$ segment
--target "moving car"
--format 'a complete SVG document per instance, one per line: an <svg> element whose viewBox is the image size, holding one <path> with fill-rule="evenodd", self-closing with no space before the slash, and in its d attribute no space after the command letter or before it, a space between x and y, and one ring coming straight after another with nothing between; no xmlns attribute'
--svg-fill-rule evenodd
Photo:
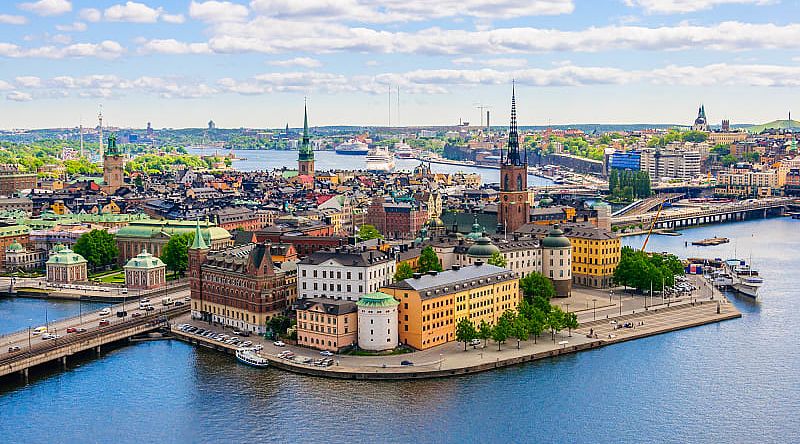
<svg viewBox="0 0 800 444"><path fill-rule="evenodd" d="M332 356L335 354L330 351L325 350L320 352L320 355L328 357Z"/></svg>
<svg viewBox="0 0 800 444"><path fill-rule="evenodd" d="M106 316L110 314L111 312L110 308L104 308L97 314L100 316Z"/></svg>
<svg viewBox="0 0 800 444"><path fill-rule="evenodd" d="M406 366L412 366L415 364L412 361L404 360L401 363L401 365Z"/></svg>
<svg viewBox="0 0 800 444"><path fill-rule="evenodd" d="M107 319L103 319L99 321L99 326L106 326L110 325L110 323Z"/></svg>
<svg viewBox="0 0 800 444"><path fill-rule="evenodd" d="M282 341L275 341L273 344L276 346L280 347L284 347L286 344Z"/></svg>
<svg viewBox="0 0 800 444"><path fill-rule="evenodd" d="M21 350L22 349L18 346L12 346L8 348L8 353L13 353Z"/></svg>

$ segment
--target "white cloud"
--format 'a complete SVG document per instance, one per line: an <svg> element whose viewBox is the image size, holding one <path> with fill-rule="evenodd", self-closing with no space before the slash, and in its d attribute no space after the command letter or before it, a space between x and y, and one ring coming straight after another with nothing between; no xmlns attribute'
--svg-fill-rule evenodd
<svg viewBox="0 0 800 444"><path fill-rule="evenodd" d="M5 81L1 80L0 81L0 91L5 90L9 90L13 88L13 86L9 83Z"/></svg>
<svg viewBox="0 0 800 444"><path fill-rule="evenodd" d="M87 21L92 22L97 22L101 20L102 14L100 10L93 8L84 8L79 13L79 17Z"/></svg>
<svg viewBox="0 0 800 444"><path fill-rule="evenodd" d="M711 9L719 5L732 4L742 4L763 5L774 4L778 0L624 0L628 7L641 7L645 13L652 14L676 14L687 13Z"/></svg>
<svg viewBox="0 0 800 444"><path fill-rule="evenodd" d="M62 34L56 34L49 38L54 43L65 45L70 43L72 41L72 37L70 35Z"/></svg>
<svg viewBox="0 0 800 444"><path fill-rule="evenodd" d="M192 0L189 7L189 16L200 21L215 23L245 20L249 14L249 9L245 6L227 1L212 1L199 2Z"/></svg>
<svg viewBox="0 0 800 444"><path fill-rule="evenodd" d="M18 91L12 91L6 95L6 99L8 100L20 102L25 102L33 100L33 98L31 94Z"/></svg>
<svg viewBox="0 0 800 444"><path fill-rule="evenodd" d="M104 12L104 18L109 21L143 23L155 23L161 13L161 10L152 8L142 3L127 1L124 5L120 4L114 5L108 8Z"/></svg>
<svg viewBox="0 0 800 444"><path fill-rule="evenodd" d="M98 43L77 43L65 46L45 46L33 48L24 48L14 44L4 43L0 43L0 56L15 58L40 58L57 59L75 57L94 57L106 59L112 59L120 56L125 52L125 48L121 46L118 42L108 40Z"/></svg>
<svg viewBox="0 0 800 444"><path fill-rule="evenodd" d="M156 39L143 42L139 49L139 53L144 54L201 54L210 53L207 43L190 43L180 42L174 39Z"/></svg>
<svg viewBox="0 0 800 444"><path fill-rule="evenodd" d="M0 14L0 24L17 25L25 25L28 21L26 17L18 15Z"/></svg>
<svg viewBox="0 0 800 444"><path fill-rule="evenodd" d="M86 31L88 27L85 23L76 21L69 25L56 25L56 29L63 32L81 32Z"/></svg>
<svg viewBox="0 0 800 444"><path fill-rule="evenodd" d="M457 65L470 65L491 67L504 68L519 68L527 65L527 59L511 58L493 58L487 59L481 58L475 59L471 57L461 57L452 60L453 63Z"/></svg>
<svg viewBox="0 0 800 444"><path fill-rule="evenodd" d="M267 62L271 65L285 67L292 66L296 66L308 68L317 68L323 65L321 62L315 59L307 57L297 57L292 59L284 60L273 61Z"/></svg>
<svg viewBox="0 0 800 444"><path fill-rule="evenodd" d="M19 4L18 7L23 10L29 11L40 16L52 16L64 14L72 10L72 3L68 0L40 0L33 2L27 2Z"/></svg>
<svg viewBox="0 0 800 444"><path fill-rule="evenodd" d="M161 16L161 20L167 23L177 24L181 24L185 22L185 18L184 15L180 14L162 14Z"/></svg>
<svg viewBox="0 0 800 444"><path fill-rule="evenodd" d="M15 82L19 87L24 88L37 88L41 86L41 78L34 76L19 76L15 78Z"/></svg>

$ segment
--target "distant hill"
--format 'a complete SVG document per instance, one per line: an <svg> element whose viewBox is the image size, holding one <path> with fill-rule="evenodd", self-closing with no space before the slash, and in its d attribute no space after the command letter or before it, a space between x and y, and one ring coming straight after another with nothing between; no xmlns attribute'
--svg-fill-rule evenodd
<svg viewBox="0 0 800 444"><path fill-rule="evenodd" d="M800 121L782 119L784 120L777 120L759 125L755 125L745 128L748 132L757 134L769 129L775 129L779 130L784 129L796 129L800 130Z"/></svg>

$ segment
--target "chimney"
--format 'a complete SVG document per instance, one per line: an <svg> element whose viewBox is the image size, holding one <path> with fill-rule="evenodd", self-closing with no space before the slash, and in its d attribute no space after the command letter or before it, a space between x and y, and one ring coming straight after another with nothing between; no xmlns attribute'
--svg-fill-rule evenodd
<svg viewBox="0 0 800 444"><path fill-rule="evenodd" d="M485 263L481 260L476 260L474 264L476 266L481 266Z"/></svg>
<svg viewBox="0 0 800 444"><path fill-rule="evenodd" d="M433 276L437 276L438 274L438 272L434 270L431 270L427 272L428 275Z"/></svg>
<svg viewBox="0 0 800 444"><path fill-rule="evenodd" d="M413 273L413 279L420 279L422 275L421 273Z"/></svg>
<svg viewBox="0 0 800 444"><path fill-rule="evenodd" d="M459 271L461 268L461 266L459 265L452 265L451 268L453 271Z"/></svg>

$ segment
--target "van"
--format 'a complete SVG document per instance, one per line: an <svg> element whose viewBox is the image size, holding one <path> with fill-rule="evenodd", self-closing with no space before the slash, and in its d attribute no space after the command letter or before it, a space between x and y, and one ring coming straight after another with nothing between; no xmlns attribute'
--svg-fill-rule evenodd
<svg viewBox="0 0 800 444"><path fill-rule="evenodd" d="M173 304L173 302L171 298L169 297L167 297L161 300L163 306L168 306Z"/></svg>

